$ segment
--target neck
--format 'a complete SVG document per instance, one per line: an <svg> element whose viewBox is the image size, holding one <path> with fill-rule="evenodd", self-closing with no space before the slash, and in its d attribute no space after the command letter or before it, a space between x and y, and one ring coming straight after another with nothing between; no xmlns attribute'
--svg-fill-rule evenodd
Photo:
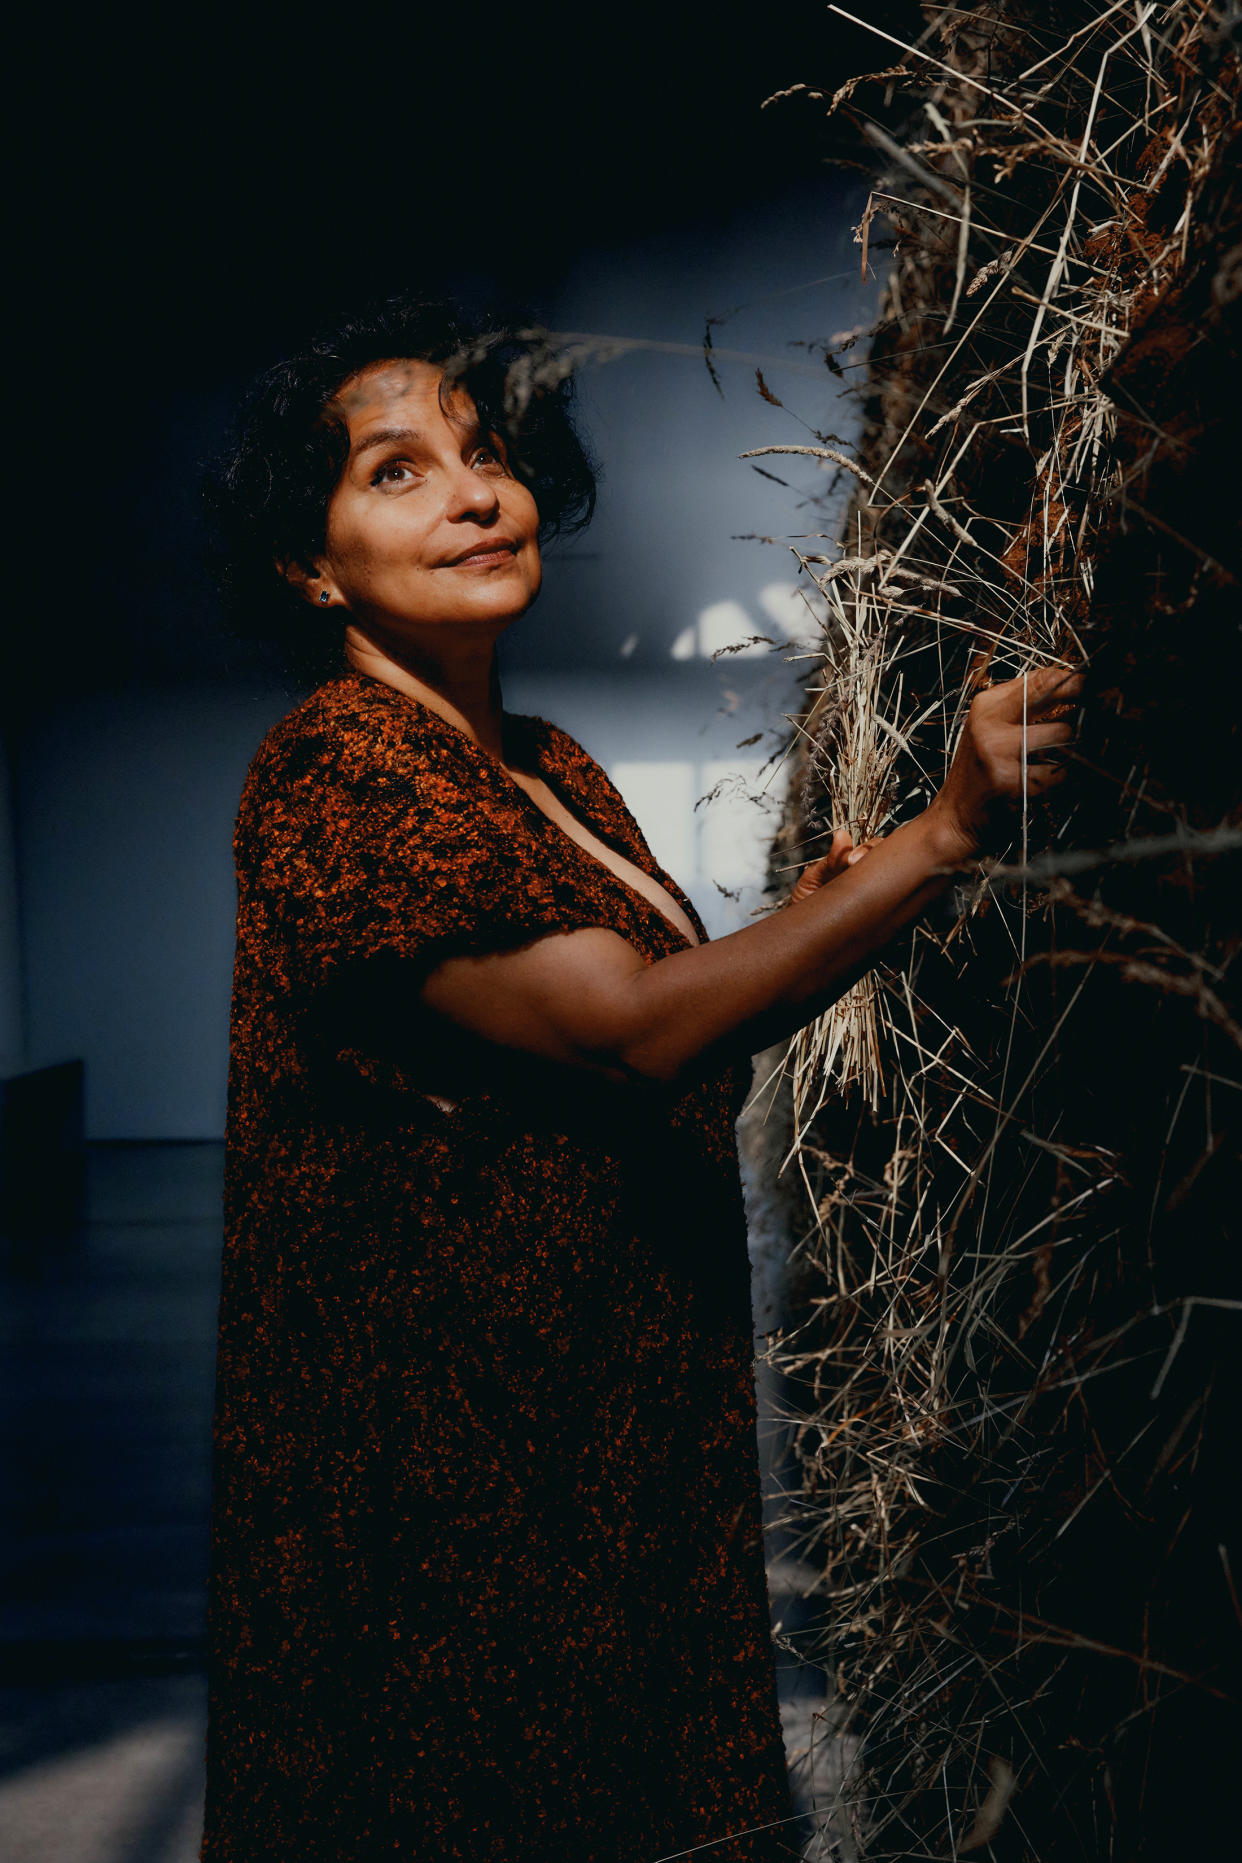
<svg viewBox="0 0 1242 1863"><path fill-rule="evenodd" d="M495 757L503 761L503 707L494 632L483 633L476 639L455 631L449 653L439 641L432 647L424 643L382 644L350 622L346 630L345 651L349 665L436 712Z"/></svg>

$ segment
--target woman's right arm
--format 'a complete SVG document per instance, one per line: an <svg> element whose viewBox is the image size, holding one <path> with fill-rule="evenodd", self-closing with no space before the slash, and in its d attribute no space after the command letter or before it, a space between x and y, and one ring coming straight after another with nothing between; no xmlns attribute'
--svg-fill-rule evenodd
<svg viewBox="0 0 1242 1863"><path fill-rule="evenodd" d="M1044 794L1065 772L1055 764L1023 762L1023 754L1067 744L1072 727L1046 715L1081 691L1081 677L1050 668L992 688L974 699L946 784L929 807L807 898L716 941L670 955L649 966L619 934L600 928L553 935L512 953L446 960L425 980L423 1004L444 1020L495 1044L621 1079L673 1084L718 1061L758 1051L803 1026L830 1005L986 844L997 813L1026 795Z"/></svg>

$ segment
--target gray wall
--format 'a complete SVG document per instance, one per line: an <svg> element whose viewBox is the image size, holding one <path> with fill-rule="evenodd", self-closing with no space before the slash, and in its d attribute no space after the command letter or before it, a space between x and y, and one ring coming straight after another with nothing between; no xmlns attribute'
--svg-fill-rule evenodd
<svg viewBox="0 0 1242 1863"><path fill-rule="evenodd" d="M19 883L11 773L6 747L0 742L0 1074L19 1068L26 1053L24 982L19 916Z"/></svg>
<svg viewBox="0 0 1242 1863"><path fill-rule="evenodd" d="M820 527L800 505L819 473L813 461L766 461L794 489L779 488L735 459L744 447L809 439L798 419L846 434L855 420L838 380L790 343L843 331L872 314L875 286L860 286L850 228L859 204L834 183L737 220L704 251L673 234L581 256L547 318L554 326L689 347L690 355L645 348L585 373L580 394L585 426L606 473L596 525L549 560L544 596L505 644L507 706L546 714L578 736L618 781L664 862L679 874L716 935L744 922L754 907L780 775L768 772L766 801L749 799L797 688L788 653L815 632L787 548L733 540L737 532L794 533ZM91 690L48 703L14 731L16 888L21 954L0 935L0 1004L16 1044L23 970L27 1061L38 1063L79 1054L87 1059L88 1129L91 1138L209 1138L222 1131L232 930L231 820L246 765L264 730L290 706L290 696L240 671L230 680ZM731 314L712 331L716 347L761 357L766 381L788 408L770 407L755 392L754 361L719 361L720 396L699 354L705 316ZM754 632L781 643L711 662L711 651ZM693 807L728 769L738 774L712 805ZM736 748L757 730L770 733L762 744Z"/></svg>

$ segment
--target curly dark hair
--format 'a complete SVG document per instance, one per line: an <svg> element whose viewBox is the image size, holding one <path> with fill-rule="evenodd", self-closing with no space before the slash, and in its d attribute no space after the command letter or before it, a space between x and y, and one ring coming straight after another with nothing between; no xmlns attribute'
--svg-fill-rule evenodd
<svg viewBox="0 0 1242 1863"><path fill-rule="evenodd" d="M573 384L568 365L543 331L474 325L451 302L399 295L369 306L318 334L304 350L269 369L255 381L243 403L231 446L208 471L205 490L214 572L239 633L278 644L292 672L320 677L340 660L340 615L315 615L277 568L286 561L308 564L323 551L327 506L348 457L349 430L332 403L346 382L375 364L407 358L444 366L441 394L460 387L473 399L483 427L504 439L512 472L531 490L539 511L539 541L585 528L595 508L595 472L569 415Z"/></svg>

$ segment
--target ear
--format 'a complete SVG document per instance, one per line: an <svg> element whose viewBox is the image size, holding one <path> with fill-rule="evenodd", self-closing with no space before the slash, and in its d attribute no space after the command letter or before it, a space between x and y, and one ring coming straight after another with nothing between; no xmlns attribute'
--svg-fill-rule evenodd
<svg viewBox="0 0 1242 1863"><path fill-rule="evenodd" d="M323 565L318 562L307 564L293 558L284 560L275 559L276 570L304 600L317 607L327 608L341 604L341 594L334 580Z"/></svg>

